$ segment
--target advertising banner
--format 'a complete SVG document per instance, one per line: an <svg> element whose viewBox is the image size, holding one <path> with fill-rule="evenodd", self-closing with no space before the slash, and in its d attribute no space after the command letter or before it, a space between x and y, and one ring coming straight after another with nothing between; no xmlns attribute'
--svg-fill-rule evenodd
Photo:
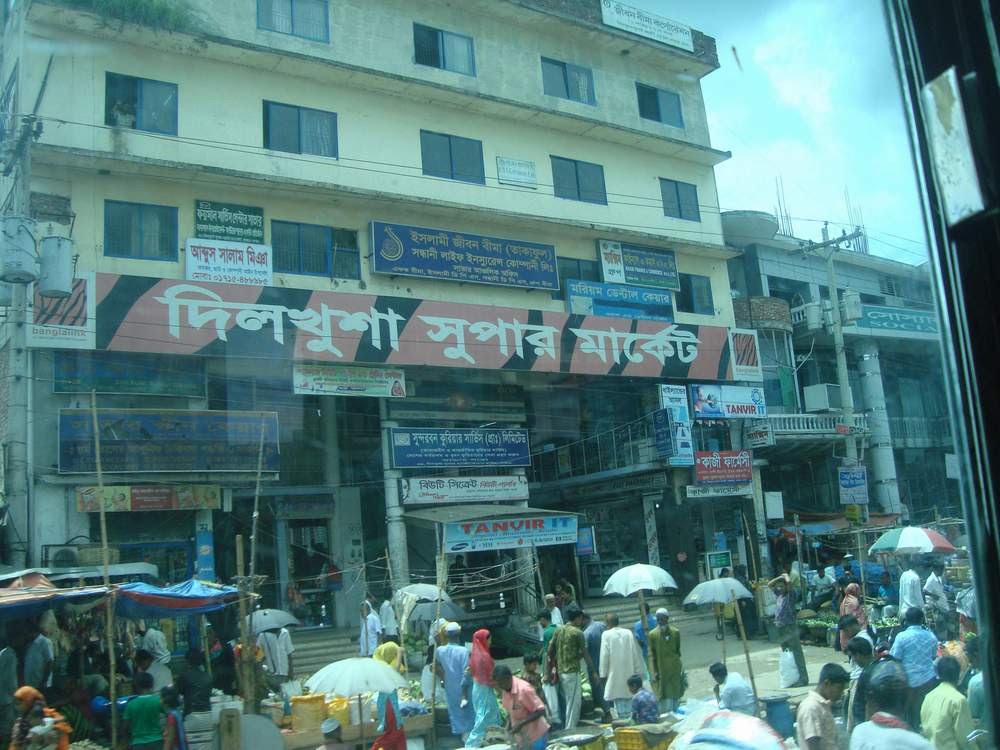
<svg viewBox="0 0 1000 750"><path fill-rule="evenodd" d="M602 20L604 24L671 46L694 52L692 28L663 17L615 0L601 0Z"/></svg>
<svg viewBox="0 0 1000 750"><path fill-rule="evenodd" d="M763 373L759 349L758 334L756 330L748 329L732 329L729 334L731 356L733 361L733 380L763 382Z"/></svg>
<svg viewBox="0 0 1000 750"><path fill-rule="evenodd" d="M656 450L659 457L666 459L676 454L676 447L673 440L674 433L670 409L666 408L662 408L652 412L652 420Z"/></svg>
<svg viewBox="0 0 1000 750"><path fill-rule="evenodd" d="M436 229L372 221L371 226L373 273L505 286L554 290L559 288L555 247L553 245Z"/></svg>
<svg viewBox="0 0 1000 750"><path fill-rule="evenodd" d="M28 287L29 298L33 300L26 313L26 343L29 348L74 349L95 349L96 306L95 273L87 272L74 279L70 296L63 298L41 297L36 283Z"/></svg>
<svg viewBox="0 0 1000 750"><path fill-rule="evenodd" d="M529 496L527 476L447 477L413 477L400 480L400 492L403 503L409 505L457 503L477 503L495 501L514 501L527 500Z"/></svg>
<svg viewBox="0 0 1000 750"><path fill-rule="evenodd" d="M675 452L668 460L669 465L673 467L694 466L694 448L691 432L693 423L691 418L688 400L688 390L686 386L678 385L659 385L660 406L670 410L673 433Z"/></svg>
<svg viewBox="0 0 1000 750"><path fill-rule="evenodd" d="M773 446L775 443L775 437L770 422L766 420L748 419L743 424L743 443L744 447L753 449Z"/></svg>
<svg viewBox="0 0 1000 750"><path fill-rule="evenodd" d="M509 429L415 428L395 427L390 429L390 436L394 468L434 468L490 466L530 466L529 433L527 429Z"/></svg>
<svg viewBox="0 0 1000 750"><path fill-rule="evenodd" d="M745 483L729 484L709 485L700 486L690 485L686 486L686 495L688 499L693 499L709 497L732 496L752 496L753 492L752 483L747 482Z"/></svg>
<svg viewBox="0 0 1000 750"><path fill-rule="evenodd" d="M645 320L673 321L673 294L668 291L660 291L631 286L574 280L564 280L568 310L573 314L609 316Z"/></svg>
<svg viewBox="0 0 1000 750"><path fill-rule="evenodd" d="M220 485L107 485L102 488L95 486L80 487L76 488L77 511L82 512L99 512L103 500L104 512L118 512L168 510L217 510L221 508L222 491Z"/></svg>
<svg viewBox="0 0 1000 750"><path fill-rule="evenodd" d="M693 412L695 419L747 419L767 416L765 397L763 387L696 384L690 386Z"/></svg>
<svg viewBox="0 0 1000 750"><path fill-rule="evenodd" d="M264 213L262 208L235 204L202 200L196 200L194 212L195 224L195 236L202 238L247 243L262 244L264 240Z"/></svg>
<svg viewBox="0 0 1000 750"><path fill-rule="evenodd" d="M726 327L643 321L623 325L621 318L581 316L558 312L375 295L269 287L254 287L107 274L97 274L97 348L118 351L266 358L338 364L363 364L397 368L409 365L696 380L731 380L728 335Z"/></svg>
<svg viewBox="0 0 1000 750"><path fill-rule="evenodd" d="M868 505L868 488L866 467L862 466L855 467L838 467L839 496L841 505Z"/></svg>
<svg viewBox="0 0 1000 750"><path fill-rule="evenodd" d="M206 379L203 359L177 356L111 352L58 350L53 353L53 393L89 393L94 390L99 394L135 394L197 398L204 398L206 394Z"/></svg>
<svg viewBox="0 0 1000 750"><path fill-rule="evenodd" d="M737 451L727 451L695 452L695 478L697 484L733 484L748 483L752 481L752 469L753 455L751 450L741 450Z"/></svg>
<svg viewBox="0 0 1000 750"><path fill-rule="evenodd" d="M554 516L532 516L529 509L527 515L444 524L444 552L451 553L537 547L564 544L575 544L578 536L578 520L576 515Z"/></svg>
<svg viewBox="0 0 1000 750"><path fill-rule="evenodd" d="M273 412L156 410L136 409L98 409L98 422L101 438L102 469L106 473L173 472L255 472L257 467L261 430L264 430L262 470L269 473L280 470L277 414ZM92 414L89 409L60 409L58 425L59 473L94 473L96 469Z"/></svg>
<svg viewBox="0 0 1000 750"><path fill-rule="evenodd" d="M595 531L594 525L579 526L576 547L576 555L579 557L590 557L597 554Z"/></svg>
<svg viewBox="0 0 1000 750"><path fill-rule="evenodd" d="M677 270L675 253L670 250L662 250L640 247L615 241L599 240L598 246L602 269L602 278L604 282L619 284L628 284L676 291L680 291L680 278Z"/></svg>
<svg viewBox="0 0 1000 750"><path fill-rule="evenodd" d="M293 364L293 393L341 396L393 398L402 398L406 396L405 375L403 370L395 369L356 367L343 367L324 365L312 365L297 362Z"/></svg>
<svg viewBox="0 0 1000 750"><path fill-rule="evenodd" d="M273 282L273 266L272 249L269 245L232 242L214 239L188 238L185 244L185 278L189 280L252 286L270 286Z"/></svg>

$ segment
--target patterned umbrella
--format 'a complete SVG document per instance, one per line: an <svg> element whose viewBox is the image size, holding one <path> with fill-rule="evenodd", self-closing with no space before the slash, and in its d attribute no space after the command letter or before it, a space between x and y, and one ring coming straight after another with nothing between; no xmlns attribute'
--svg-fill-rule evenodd
<svg viewBox="0 0 1000 750"><path fill-rule="evenodd" d="M873 555L878 553L908 555L932 553L949 553L955 551L955 547L939 532L926 528L909 526L892 529L884 533L869 549L869 554Z"/></svg>

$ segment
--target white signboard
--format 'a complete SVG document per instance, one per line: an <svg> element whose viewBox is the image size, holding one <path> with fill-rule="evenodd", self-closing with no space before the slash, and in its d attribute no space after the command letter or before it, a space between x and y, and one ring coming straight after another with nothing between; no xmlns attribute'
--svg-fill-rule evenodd
<svg viewBox="0 0 1000 750"><path fill-rule="evenodd" d="M785 515L783 504L783 493L779 491L777 492L764 492L765 514L767 520L783 520Z"/></svg>
<svg viewBox="0 0 1000 750"><path fill-rule="evenodd" d="M530 509L525 509L526 516L506 516L501 518L444 524L443 545L445 553L451 553L537 547L564 544L576 544L578 536L578 520L576 515L544 516L530 515Z"/></svg>
<svg viewBox="0 0 1000 750"><path fill-rule="evenodd" d="M691 28L673 21L614 0L601 0L602 18L604 24L626 31L672 46L693 52L694 48Z"/></svg>
<svg viewBox="0 0 1000 750"><path fill-rule="evenodd" d="M868 497L867 472L865 466L838 467L838 480L840 501L842 505L868 505Z"/></svg>
<svg viewBox="0 0 1000 750"><path fill-rule="evenodd" d="M404 370L377 368L318 365L309 365L296 362L293 366L293 383L294 393L339 396L358 396L388 398L402 398L406 396Z"/></svg>
<svg viewBox="0 0 1000 750"><path fill-rule="evenodd" d="M662 498L662 493L643 495L643 502L644 522L646 533L648 565L660 566L660 550L658 536L656 517L656 509L658 501Z"/></svg>
<svg viewBox="0 0 1000 750"><path fill-rule="evenodd" d="M691 432L692 424L686 386L678 385L659 385L659 392L660 407L671 410L675 454L668 459L668 464L673 467L694 466L694 450Z"/></svg>
<svg viewBox="0 0 1000 750"><path fill-rule="evenodd" d="M37 283L30 285L27 291L30 304L26 312L26 343L29 348L94 349L96 341L96 306L95 273L88 272L80 274L73 281L70 296L63 298L48 298L40 296Z"/></svg>
<svg viewBox="0 0 1000 750"><path fill-rule="evenodd" d="M403 503L409 505L424 504L527 500L529 496L527 477L522 475L510 476L458 477L413 477L400 480L400 490Z"/></svg>
<svg viewBox="0 0 1000 750"><path fill-rule="evenodd" d="M946 478L951 479L959 479L960 477L958 457L957 454L950 453L944 455L945 471Z"/></svg>
<svg viewBox="0 0 1000 750"><path fill-rule="evenodd" d="M273 271L272 248L267 245L244 243L210 239L188 238L185 247L185 279L192 280L254 286L273 286Z"/></svg>
<svg viewBox="0 0 1000 750"><path fill-rule="evenodd" d="M522 160L500 156L496 156L498 182L522 187L537 188L537 183L536 163L532 161Z"/></svg>
<svg viewBox="0 0 1000 750"><path fill-rule="evenodd" d="M773 446L775 443L775 437L769 421L753 419L744 422L743 441L743 447L753 449Z"/></svg>
<svg viewBox="0 0 1000 750"><path fill-rule="evenodd" d="M621 243L605 240L599 240L599 253L602 266L602 277L604 282L626 284L626 278Z"/></svg>
<svg viewBox="0 0 1000 750"><path fill-rule="evenodd" d="M730 329L729 334L729 339L733 380L744 381L763 382L763 375L757 330L748 329Z"/></svg>
<svg viewBox="0 0 1000 750"><path fill-rule="evenodd" d="M694 499L708 497L731 496L750 496L753 494L752 483L746 483L713 485L688 485L686 488L686 495L688 499Z"/></svg>
<svg viewBox="0 0 1000 750"><path fill-rule="evenodd" d="M755 387L708 384L691 385L692 410L696 419L747 419L767 417L765 395L762 387Z"/></svg>

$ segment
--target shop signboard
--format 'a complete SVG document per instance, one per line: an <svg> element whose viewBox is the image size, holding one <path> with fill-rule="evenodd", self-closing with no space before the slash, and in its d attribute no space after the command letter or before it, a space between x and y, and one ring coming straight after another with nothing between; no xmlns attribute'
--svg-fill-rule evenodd
<svg viewBox="0 0 1000 750"><path fill-rule="evenodd" d="M576 555L579 557L591 557L597 554L596 540L595 535L595 527L592 525L579 526L576 547Z"/></svg>
<svg viewBox="0 0 1000 750"><path fill-rule="evenodd" d="M527 508L525 515L444 524L444 553L452 553L538 547L565 544L576 544L578 535L578 520L576 515L533 515Z"/></svg>
<svg viewBox="0 0 1000 750"><path fill-rule="evenodd" d="M526 467L532 465L529 450L529 431L525 429L437 428L424 428L394 427L389 430L394 468L440 468L455 467L502 466Z"/></svg>
<svg viewBox="0 0 1000 750"><path fill-rule="evenodd" d="M179 485L114 485L77 487L76 492L76 503L78 512L99 512L103 503L105 512L155 511L170 510L217 510L221 508L222 491L220 485L202 485L183 484Z"/></svg>
<svg viewBox="0 0 1000 750"><path fill-rule="evenodd" d="M96 285L101 317L97 322L97 349L106 350L236 357L399 368L411 365L623 377L636 377L704 382L732 380L727 328L640 320L624 325L621 318L571 315L561 312L377 295L271 287L255 287L98 273Z"/></svg>
<svg viewBox="0 0 1000 750"><path fill-rule="evenodd" d="M559 288L555 246L547 244L438 229L373 221L370 226L373 269L374 273L399 276L408 276L441 280L527 288L555 290Z"/></svg>
<svg viewBox="0 0 1000 750"><path fill-rule="evenodd" d="M96 348L96 275L92 272L80 274L74 279L70 295L64 298L41 297L37 283L28 287L29 298L34 301L26 312L26 344L31 348L69 349L88 350Z"/></svg>
<svg viewBox="0 0 1000 750"><path fill-rule="evenodd" d="M273 282L273 257L272 248L268 245L228 241L193 237L186 240L185 247L185 279L190 280L252 286L270 286Z"/></svg>
<svg viewBox="0 0 1000 750"><path fill-rule="evenodd" d="M396 369L319 365L313 365L297 362L293 364L293 388L295 394L305 394L359 397L402 398L406 396L405 374L403 370Z"/></svg>
<svg viewBox="0 0 1000 750"><path fill-rule="evenodd" d="M203 358L133 353L78 351L61 350L53 352L53 393L88 393L95 391L99 394L134 394L196 398L204 398L206 394L206 378Z"/></svg>
<svg viewBox="0 0 1000 750"><path fill-rule="evenodd" d="M195 562L195 573L198 580L207 581L215 581L216 577L214 549L214 537L211 511L207 510L204 512L196 514L195 533L195 547L196 551Z"/></svg>
<svg viewBox="0 0 1000 750"><path fill-rule="evenodd" d="M195 219L195 235L201 238L245 243L262 244L264 240L264 213L263 208L214 201L196 200L194 209Z"/></svg>
<svg viewBox="0 0 1000 750"><path fill-rule="evenodd" d="M618 284L630 284L638 286L680 291L680 280L674 251L640 247L615 241L599 240L598 247L602 271L602 280L607 283Z"/></svg>
<svg viewBox="0 0 1000 750"><path fill-rule="evenodd" d="M763 382L763 375L757 330L750 329L734 329L729 332L730 351L733 363L733 380Z"/></svg>
<svg viewBox="0 0 1000 750"><path fill-rule="evenodd" d="M163 410L143 409L99 409L97 415L100 432L102 468L106 474L189 472L210 473L253 472L257 470L261 430L264 435L261 465L264 472L272 473L280 470L277 416L276 412ZM60 409L58 423L59 473L95 473L95 446L92 415L90 409Z"/></svg>
<svg viewBox="0 0 1000 750"><path fill-rule="evenodd" d="M767 413L764 391L762 387L700 384L690 385L692 405L695 419L748 419L766 417Z"/></svg>
<svg viewBox="0 0 1000 750"><path fill-rule="evenodd" d="M671 418L671 411L667 408L662 408L652 412L652 421L656 451L658 456L665 459L675 455L676 451L676 447L673 440L674 434Z"/></svg>
<svg viewBox="0 0 1000 750"><path fill-rule="evenodd" d="M694 447L691 433L692 425L688 400L688 391L686 386L678 385L661 385L659 387L660 406L670 410L675 451L673 455L668 458L668 462L671 467L694 466Z"/></svg>
<svg viewBox="0 0 1000 750"><path fill-rule="evenodd" d="M744 496L752 496L753 492L752 483L748 482L743 483L710 485L699 486L695 485L686 485L686 498L693 499L711 497Z"/></svg>
<svg viewBox="0 0 1000 750"><path fill-rule="evenodd" d="M285 520L302 519L332 519L334 515L336 500L332 495L310 495L308 496L296 496L276 498L274 504L275 517Z"/></svg>
<svg viewBox="0 0 1000 750"><path fill-rule="evenodd" d="M536 162L501 156L496 156L498 183L525 187L533 189L537 187L537 179Z"/></svg>
<svg viewBox="0 0 1000 750"><path fill-rule="evenodd" d="M693 35L690 27L633 6L614 0L601 0L602 22L606 25L694 53Z"/></svg>
<svg viewBox="0 0 1000 750"><path fill-rule="evenodd" d="M868 505L868 500L867 468L863 466L838 467L838 480L840 503L844 505Z"/></svg>
<svg viewBox="0 0 1000 750"><path fill-rule="evenodd" d="M574 314L595 315L645 320L673 321L673 294L668 291L653 290L625 285L575 280L564 280L568 311Z"/></svg>
<svg viewBox="0 0 1000 750"><path fill-rule="evenodd" d="M936 338L939 332L938 318L934 310L920 310L896 307L871 305L862 305L862 318L857 322L856 327L879 333L899 334L903 337L909 336L921 338Z"/></svg>
<svg viewBox="0 0 1000 750"><path fill-rule="evenodd" d="M718 451L700 451L695 453L695 477L697 485L710 484L725 484L746 483L752 481L752 474L753 454L751 450L742 450Z"/></svg>
<svg viewBox="0 0 1000 750"><path fill-rule="evenodd" d="M768 420L760 420L755 419L743 421L743 443L744 447L754 449L773 446L775 443L775 437L772 429L771 424Z"/></svg>
<svg viewBox="0 0 1000 750"><path fill-rule="evenodd" d="M477 503L497 501L519 501L529 499L529 494L527 477L520 475L507 476L457 477L412 477L399 480L402 502L407 505L462 503Z"/></svg>
<svg viewBox="0 0 1000 750"><path fill-rule="evenodd" d="M576 487L573 492L573 497L578 499L596 497L604 495L621 495L636 492L642 492L666 488L669 484L666 473L662 471L655 471L641 474L637 474L594 482Z"/></svg>
<svg viewBox="0 0 1000 750"><path fill-rule="evenodd" d="M783 501L783 493L780 491L769 491L764 493L765 509L765 514L766 520L783 520L785 516Z"/></svg>

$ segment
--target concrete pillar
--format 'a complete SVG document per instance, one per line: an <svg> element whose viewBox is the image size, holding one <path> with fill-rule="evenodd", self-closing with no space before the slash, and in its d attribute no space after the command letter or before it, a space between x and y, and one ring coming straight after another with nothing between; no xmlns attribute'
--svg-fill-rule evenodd
<svg viewBox="0 0 1000 750"><path fill-rule="evenodd" d="M380 399L380 420L382 435L382 450L384 491L386 511L387 541L389 560L392 570L392 589L396 590L410 583L407 535L399 491L400 471L392 468L392 455L390 430L399 424L388 419L388 405L386 399Z"/></svg>
<svg viewBox="0 0 1000 750"><path fill-rule="evenodd" d="M766 519L766 514L761 474L761 465L754 465L752 469L752 490L753 518L748 520L755 534L755 539L751 540L756 546L759 569L761 577L766 577L772 572L773 568L769 546L767 542Z"/></svg>
<svg viewBox="0 0 1000 750"><path fill-rule="evenodd" d="M884 389L880 365L878 343L871 339L862 339L855 344L855 349L858 354L863 405L868 419L871 437L867 463L871 473L871 485L874 491L873 499L885 512L902 513L889 421L886 407Z"/></svg>
<svg viewBox="0 0 1000 750"><path fill-rule="evenodd" d="M334 499L339 499L339 490L341 482L339 447L339 437L337 419L337 411L338 401L336 396L324 396L320 398L321 404L322 433L324 448L324 479L326 484L333 488Z"/></svg>

